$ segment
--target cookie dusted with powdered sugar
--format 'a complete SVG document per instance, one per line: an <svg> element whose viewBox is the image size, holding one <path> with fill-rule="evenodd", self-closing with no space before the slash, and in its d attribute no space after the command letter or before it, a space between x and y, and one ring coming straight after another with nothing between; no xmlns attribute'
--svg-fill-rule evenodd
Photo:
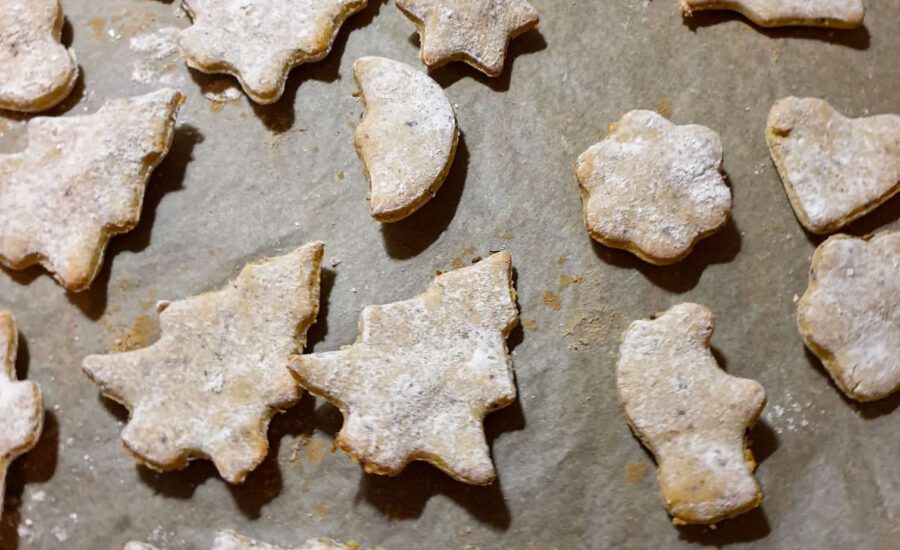
<svg viewBox="0 0 900 550"><path fill-rule="evenodd" d="M806 345L821 361L840 389L851 398L861 401L881 399L900 389L900 232L882 232L870 238L861 239L843 235L832 236L819 246L813 256L808 289L798 303L798 326Z"/></svg>
<svg viewBox="0 0 900 550"><path fill-rule="evenodd" d="M226 73L235 76L252 100L260 104L272 104L282 97L288 72L295 66L321 60L330 52L335 36L346 19L366 6L366 0L184 0L183 5L194 24L182 32L178 40L180 48L190 67L206 73Z"/></svg>
<svg viewBox="0 0 900 550"><path fill-rule="evenodd" d="M70 94L78 78L78 69L74 52L60 43L64 17L58 0L3 0L0 4L0 109L28 112L39 112L56 106Z"/></svg>
<svg viewBox="0 0 900 550"><path fill-rule="evenodd" d="M354 142L370 185L370 208L373 219L383 222L394 222L409 216L433 197L445 179L453 161L458 139L458 133L455 115L449 100L439 85L425 74L402 63L379 57L364 57L354 62L354 75L364 103L363 120L354 132Z"/></svg>
<svg viewBox="0 0 900 550"><path fill-rule="evenodd" d="M167 154L173 141L176 114L184 98L177 90L165 89L142 96L109 101L93 115L54 118L40 117L28 121L28 145L22 152L0 156L0 263L11 269L24 269L34 264L42 264L68 290L76 292L88 288L99 270L107 244L113 236L130 231L139 221L146 185L151 173Z"/></svg>
<svg viewBox="0 0 900 550"><path fill-rule="evenodd" d="M335 442L370 473L396 476L413 460L428 461L459 481L480 485L490 484L496 477L483 430L483 417L489 412L510 405L516 397L512 364L504 341L519 319L512 284L511 255L500 251L472 266L440 274L424 293L410 300L365 308L360 316L360 334L355 344L338 351L294 356L289 366L305 389L328 400L341 410L345 422Z"/></svg>
<svg viewBox="0 0 900 550"><path fill-rule="evenodd" d="M540 19L535 9L525 0L396 0L397 7L417 25L421 46L421 60L430 70L450 62L463 61L491 77L498 77L503 71L509 40L537 26Z"/></svg>
<svg viewBox="0 0 900 550"><path fill-rule="evenodd" d="M809 232L828 235L873 210L900 191L900 116L888 114L856 119L847 118L821 99L787 97L776 102L769 112L766 136L771 155L798 220Z"/></svg>
<svg viewBox="0 0 900 550"><path fill-rule="evenodd" d="M267 428L273 415L294 405L302 394L286 367L288 357L303 350L307 329L314 323L319 307L320 269L324 246L314 242L285 255L248 263L236 278L222 289L160 305L160 339L148 347L125 353L87 356L82 363L85 374L100 387L103 394L128 408L131 416L121 435L124 446L141 463L160 472L184 468L192 458L212 459L221 476L230 483L240 483L262 462L268 451Z"/></svg>
<svg viewBox="0 0 900 550"><path fill-rule="evenodd" d="M680 7L685 17L690 17L695 11L710 10L731 10L742 14L756 24L765 27L798 26L816 26L847 29L862 27L865 10L862 0L679 0Z"/></svg>
<svg viewBox="0 0 900 550"><path fill-rule="evenodd" d="M665 505L676 524L711 524L758 507L762 497L759 486L753 475L755 464L745 441L746 430L754 424L765 404L765 391L758 382L729 375L720 369L708 345L714 326L713 315L706 307L684 302L650 319L633 322L625 333L617 366L617 380L619 399L632 430L655 457L658 467L657 475Z"/></svg>
<svg viewBox="0 0 900 550"><path fill-rule="evenodd" d="M606 246L628 250L643 260L658 265L672 264L686 257L698 241L718 231L726 223L731 207L731 194L721 171L723 152L719 136L708 128L697 125L676 126L654 111L636 110L628 113L614 125L608 136L578 157L574 174L582 194L584 223L593 238Z"/></svg>

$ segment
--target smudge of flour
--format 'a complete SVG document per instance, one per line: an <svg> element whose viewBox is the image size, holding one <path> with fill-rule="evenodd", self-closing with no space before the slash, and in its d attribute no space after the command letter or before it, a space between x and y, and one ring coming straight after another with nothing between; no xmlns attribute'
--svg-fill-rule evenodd
<svg viewBox="0 0 900 550"><path fill-rule="evenodd" d="M182 65L176 41L180 29L173 27L163 27L153 31L137 34L129 40L129 47L138 57L133 66L131 77L134 81L144 83L156 83L168 86L176 85L183 82L183 74L179 74L179 69Z"/></svg>

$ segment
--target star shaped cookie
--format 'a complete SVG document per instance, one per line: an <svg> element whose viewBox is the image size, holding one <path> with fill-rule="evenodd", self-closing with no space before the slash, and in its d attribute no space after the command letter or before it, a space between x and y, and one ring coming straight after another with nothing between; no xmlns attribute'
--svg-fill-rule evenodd
<svg viewBox="0 0 900 550"><path fill-rule="evenodd" d="M817 248L813 256L808 289L798 303L798 325L806 345L820 359L839 388L848 396L859 401L869 401L883 398L900 389L900 232L884 231L866 240L839 234L829 238Z"/></svg>
<svg viewBox="0 0 900 550"><path fill-rule="evenodd" d="M769 112L766 136L771 155L798 220L808 231L818 234L831 233L872 211L900 191L900 115L885 114L864 118L852 119L844 116L822 99L787 97L776 102Z"/></svg>
<svg viewBox="0 0 900 550"><path fill-rule="evenodd" d="M574 175L582 193L584 224L593 238L606 246L628 250L645 261L658 265L672 264L687 256L698 241L717 232L726 223L731 207L731 194L721 171L723 152L719 136L708 128L698 125L677 126L655 112L636 109L628 113L617 122L608 136L578 157Z"/></svg>
<svg viewBox="0 0 900 550"><path fill-rule="evenodd" d="M292 68L300 64L319 61L329 53L335 37L343 22L350 16L366 6L368 0L184 0L183 5L193 21L193 26L181 32L179 45L189 66L206 73L226 73L235 76L251 99L260 104L272 104L282 96L287 75Z"/></svg>
<svg viewBox="0 0 900 550"><path fill-rule="evenodd" d="M764 389L758 382L729 375L720 369L709 348L714 322L712 312L700 305L684 302L653 318L633 322L625 333L617 366L617 382L620 400L631 428L644 445L652 452L658 465L658 477L665 505L677 524L711 524L758 507L762 497L758 484L752 474L756 464L745 444L745 433L756 421L766 402Z"/></svg>
<svg viewBox="0 0 900 550"><path fill-rule="evenodd" d="M422 63L432 69L454 61L463 61L491 77L497 77L502 73L509 40L537 26L539 17L535 9L525 0L397 0L396 6L416 24L420 37Z"/></svg>
<svg viewBox="0 0 900 550"><path fill-rule="evenodd" d="M338 406L344 417L344 424L337 438L337 444L371 473L396 476L413 459L430 462L461 482L482 485L490 484L496 476L483 430L484 414L513 403L516 395L512 367L505 340L518 318L511 278L511 255L504 250L470 266L439 275L424 293L410 300L365 308L360 316L360 335L356 343L339 351L293 356L289 366L304 388Z"/></svg>
<svg viewBox="0 0 900 550"><path fill-rule="evenodd" d="M24 269L38 262L53 273L56 279L70 291L82 291L91 284L101 265L105 248L111 237L131 230L138 223L146 184L152 171L167 154L173 139L176 113L184 98L177 90L164 89L143 96L107 102L96 114L81 116L31 119L28 123L28 145L22 152L0 155L0 251L0 263L11 269Z"/></svg>
<svg viewBox="0 0 900 550"><path fill-rule="evenodd" d="M37 383L16 380L15 365L18 337L15 321L11 313L5 310L0 310L0 365L0 512L2 512L6 473L11 462L16 458L32 449L36 444L42 431L43 423L43 409L41 392Z"/></svg>
<svg viewBox="0 0 900 550"><path fill-rule="evenodd" d="M70 94L77 80L78 70L74 53L60 43L61 33L64 20L59 0L3 0L0 21L0 109L28 112L36 112L48 109L58 104Z"/></svg>
<svg viewBox="0 0 900 550"><path fill-rule="evenodd" d="M99 386L104 395L126 406L132 415L121 436L125 446L138 461L158 471L181 469L193 458L210 458L226 481L239 484L263 460L268 451L267 428L272 415L297 403L301 392L286 366L289 355L303 350L306 332L318 313L320 265L324 247L320 242L303 246L290 254L247 264L235 280L219 290L163 305L159 319L161 338L149 347L121 354L87 356L83 363L84 372Z"/></svg>

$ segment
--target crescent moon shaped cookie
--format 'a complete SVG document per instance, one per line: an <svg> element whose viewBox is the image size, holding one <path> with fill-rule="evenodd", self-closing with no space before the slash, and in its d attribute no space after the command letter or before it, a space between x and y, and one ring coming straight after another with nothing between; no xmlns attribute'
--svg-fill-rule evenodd
<svg viewBox="0 0 900 550"><path fill-rule="evenodd" d="M769 113L766 136L771 155L797 217L808 231L818 234L831 233L861 217L885 202L900 190L900 116L887 114L857 119L846 118L821 99L787 97L776 102Z"/></svg>
<svg viewBox="0 0 900 550"><path fill-rule="evenodd" d="M763 27L800 26L816 26L848 29L862 27L865 9L862 0L680 0L680 6L684 15L690 17L695 11L710 10L732 10L742 14L756 24Z"/></svg>
<svg viewBox="0 0 900 550"><path fill-rule="evenodd" d="M106 245L114 235L131 231L139 221L145 188L151 173L167 154L173 139L176 113L184 98L177 90L165 89L142 96L109 101L94 115L32 119L27 123L28 145L22 152L0 155L0 252L0 263L11 269L23 269L38 263L53 273L58 282L74 293L88 288L101 266Z"/></svg>
<svg viewBox="0 0 900 550"><path fill-rule="evenodd" d="M230 530L218 532L211 550L364 550L354 543L344 544L328 538L309 539L301 545L290 549L272 545L254 540L240 535Z"/></svg>
<svg viewBox="0 0 900 550"><path fill-rule="evenodd" d="M161 338L149 347L120 354L88 356L83 362L84 373L99 386L104 395L128 407L131 417L122 433L122 442L137 461L160 472L183 468L194 458L210 458L226 482L241 484L249 472L262 462L268 451L267 428L275 413L295 405L302 394L285 365L290 354L302 351L307 329L315 320L318 311L320 266L323 253L323 243L311 243L283 256L248 263L235 280L221 289L163 305L159 318Z"/></svg>
<svg viewBox="0 0 900 550"><path fill-rule="evenodd" d="M0 109L27 112L39 112L56 106L70 94L78 77L78 69L74 53L60 43L64 17L58 0L3 0L2 11L0 18Z"/></svg>
<svg viewBox="0 0 900 550"><path fill-rule="evenodd" d="M585 226L592 237L606 246L628 250L643 260L658 265L672 264L687 256L698 241L716 232L726 223L731 207L731 194L721 170L723 152L719 136L708 128L697 125L676 126L653 111L636 110L628 113L617 122L608 136L578 157L574 175L582 194Z"/></svg>
<svg viewBox="0 0 900 550"><path fill-rule="evenodd" d="M458 140L458 133L455 115L449 100L439 85L425 74L399 62L379 57L364 57L354 62L354 75L364 103L363 120L354 132L354 142L370 185L370 208L373 219L383 222L397 221L410 215L432 198L444 181L453 161Z"/></svg>
<svg viewBox="0 0 900 550"><path fill-rule="evenodd" d="M461 482L480 485L491 484L496 476L483 430L483 416L513 402L516 395L512 367L505 340L518 318L511 278L511 255L504 251L493 255L472 266L439 275L424 293L410 300L365 308L360 316L360 336L354 344L339 351L293 356L289 366L303 387L339 407L345 422L336 439L337 445L363 466L366 472L394 476L413 460L427 461Z"/></svg>
<svg viewBox="0 0 900 550"><path fill-rule="evenodd" d="M295 66L321 60L330 52L335 36L346 19L366 6L367 0L184 0L183 5L194 23L179 36L179 45L189 66L205 73L227 73L236 77L247 94L255 103L268 104L276 102L282 96L288 72Z"/></svg>
<svg viewBox="0 0 900 550"><path fill-rule="evenodd" d="M491 77L497 77L502 73L509 40L537 26L540 19L535 9L525 0L397 0L396 5L404 14L416 24L421 42L421 60L430 70L454 61L462 61Z"/></svg>
<svg viewBox="0 0 900 550"><path fill-rule="evenodd" d="M813 255L808 288L798 303L798 326L806 345L821 361L839 388L848 396L859 401L870 401L883 398L900 389L900 233L885 231L865 240L844 235L832 236L820 245Z"/></svg>
<svg viewBox="0 0 900 550"><path fill-rule="evenodd" d="M729 375L720 369L709 348L709 342L714 326L713 315L706 307L686 302L650 319L633 322L625 333L617 366L617 381L620 401L633 432L653 454L658 465L658 477L665 506L676 524L711 524L758 507L762 493L752 473L756 466L751 453L745 446L745 432L754 424L765 404L765 391L758 382Z"/></svg>
<svg viewBox="0 0 900 550"><path fill-rule="evenodd" d="M42 431L43 423L43 408L40 387L36 383L28 381L17 381L15 371L18 336L15 320L10 312L0 309L0 382L0 513L2 513L5 490L5 480L8 468L14 459L31 450L36 444Z"/></svg>

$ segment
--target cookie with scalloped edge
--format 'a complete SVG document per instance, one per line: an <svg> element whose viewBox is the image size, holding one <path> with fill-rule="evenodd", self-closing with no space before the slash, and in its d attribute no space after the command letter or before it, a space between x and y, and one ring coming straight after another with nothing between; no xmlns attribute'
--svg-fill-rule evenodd
<svg viewBox="0 0 900 550"><path fill-rule="evenodd" d="M330 401L341 410L345 421L335 443L363 466L366 472L392 476L399 474L411 460L427 461L461 482L480 485L491 484L496 477L483 429L484 415L512 403L516 395L512 365L505 341L518 319L512 283L511 255L503 250L473 265L438 275L423 294L409 300L365 308L360 317L360 335L355 343L338 351L292 356L289 367L305 389Z"/></svg>
<svg viewBox="0 0 900 550"><path fill-rule="evenodd" d="M770 110L766 131L766 137L772 158L798 220L808 231L818 234L831 233L872 211L900 191L900 115L887 114L855 119L847 118L821 99L788 97L776 102Z"/></svg>
<svg viewBox="0 0 900 550"><path fill-rule="evenodd" d="M441 87L425 74L403 63L380 57L362 57L354 63L354 74L364 105L363 120L354 132L354 142L370 185L370 208L373 219L383 222L397 221L411 215L434 196L445 179L454 159L459 134L454 112L449 100Z"/></svg>
<svg viewBox="0 0 900 550"><path fill-rule="evenodd" d="M756 24L763 27L802 26L816 26L843 29L850 29L862 26L865 10L862 0L679 0L680 7L685 17L690 17L695 11L710 10L730 10L740 13Z"/></svg>
<svg viewBox="0 0 900 550"><path fill-rule="evenodd" d="M0 263L11 269L23 269L40 263L68 290L78 292L88 288L100 269L107 244L113 236L130 231L139 221L145 188L151 173L167 154L173 141L176 114L184 99L180 91L163 89L143 96L107 101L96 114L67 117L37 117L27 122L28 142L26 149L16 153L0 155L0 251Z"/></svg>
<svg viewBox="0 0 900 550"><path fill-rule="evenodd" d="M653 454L658 466L657 476L665 506L676 524L711 524L743 513L758 506L762 497L759 486L753 475L755 464L744 435L756 421L766 402L764 389L759 383L727 374L718 365L708 345L714 326L713 315L706 307L684 302L652 318L633 322L626 331L620 349L617 367L617 383L620 402L632 431Z"/></svg>
<svg viewBox="0 0 900 550"><path fill-rule="evenodd" d="M396 5L416 26L420 37L421 49L420 55L422 63L430 69L434 69L450 62L462 61L491 77L498 77L503 71L509 40L537 26L539 22L539 16L533 6L525 0L397 0Z"/></svg>
<svg viewBox="0 0 900 550"><path fill-rule="evenodd" d="M857 238L845 235L834 235L821 244L814 253L809 276L809 286L797 306L798 327L806 345L821 361L839 388L848 396L859 401L870 401L884 398L900 389L900 232L883 231L870 238Z"/></svg>
<svg viewBox="0 0 900 550"><path fill-rule="evenodd" d="M319 308L320 269L324 246L317 242L300 247L289 254L248 263L236 278L219 290L160 305L160 339L148 347L124 353L88 356L83 362L84 373L99 386L103 394L128 408L131 416L122 433L122 443L138 462L161 472L185 468L193 458L212 459L222 478L237 485L262 462L268 451L267 429L272 416L296 404L302 393L286 367L289 354L302 352L307 330L315 320Z"/></svg>
<svg viewBox="0 0 900 550"><path fill-rule="evenodd" d="M60 41L64 17L58 0L4 0L2 17L0 17L0 109L27 112L38 112L52 108L69 96L79 75L74 50L66 48Z"/></svg>
<svg viewBox="0 0 900 550"><path fill-rule="evenodd" d="M5 480L8 468L13 460L34 448L41 434L43 426L43 410L41 389L37 383L29 381L16 381L15 367L18 339L18 333L13 315L9 311L0 309L0 420L0 496L0 513L2 513L5 490Z"/></svg>
<svg viewBox="0 0 900 550"><path fill-rule="evenodd" d="M715 233L726 223L731 207L731 194L721 170L723 152L719 136L708 128L698 125L677 126L655 112L636 109L626 114L614 125L608 136L579 156L574 173L582 195L584 223L591 236L605 246L627 250L645 261L658 265L672 264L687 256L698 241Z"/></svg>
<svg viewBox="0 0 900 550"><path fill-rule="evenodd" d="M237 78L247 95L258 104L272 104L282 97L288 73L296 66L321 60L329 53L338 31L346 19L366 6L368 0L184 0L183 6L193 20L193 25L181 32L178 40L179 46L189 66L205 73L227 73Z"/></svg>

